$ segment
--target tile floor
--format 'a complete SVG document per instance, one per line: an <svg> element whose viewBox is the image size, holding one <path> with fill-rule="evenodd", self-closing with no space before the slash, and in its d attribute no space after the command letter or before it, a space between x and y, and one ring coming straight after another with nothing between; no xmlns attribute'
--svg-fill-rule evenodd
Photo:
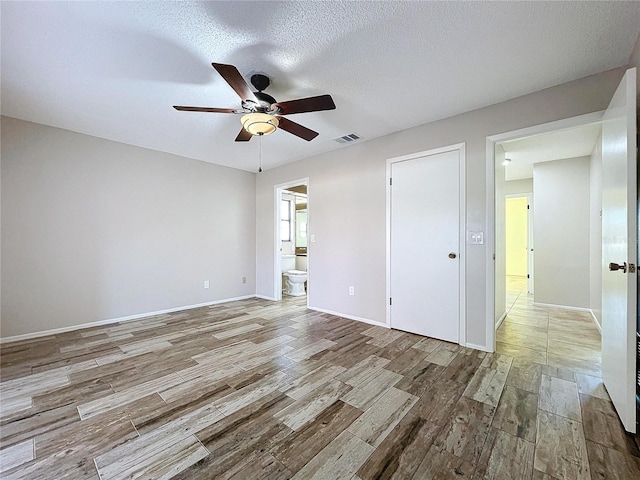
<svg viewBox="0 0 640 480"><path fill-rule="evenodd" d="M304 297L276 303L252 299L2 345L0 352L0 479L92 479L157 478L318 479L558 479L640 479L640 452L635 438L624 433L599 378L598 336L587 332L589 324L581 315L537 308L516 291L509 317L500 330L499 353L489 354L428 338L306 310ZM558 341L569 345L558 351Z"/></svg>
<svg viewBox="0 0 640 480"><path fill-rule="evenodd" d="M496 334L496 351L502 353L549 366L545 368L568 369L579 373L597 377L601 377L601 336L590 314L586 312L544 307L534 305L532 295L527 294L525 277L507 277L507 304L508 314Z"/></svg>

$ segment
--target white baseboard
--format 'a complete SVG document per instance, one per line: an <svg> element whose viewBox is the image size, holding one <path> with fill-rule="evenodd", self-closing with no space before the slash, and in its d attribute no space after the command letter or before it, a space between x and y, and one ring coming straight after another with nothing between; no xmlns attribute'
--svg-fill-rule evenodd
<svg viewBox="0 0 640 480"><path fill-rule="evenodd" d="M487 347L483 345L479 345L467 342L464 346L470 348L486 352L493 353L493 350L488 348Z"/></svg>
<svg viewBox="0 0 640 480"><path fill-rule="evenodd" d="M384 323L365 318L346 314L329 310L311 306L310 305L306 308L316 311L329 314L348 319L364 323L387 328L391 328Z"/></svg>
<svg viewBox="0 0 640 480"><path fill-rule="evenodd" d="M602 336L602 328L595 315L593 311L593 310L590 309L589 311L591 315L591 317L596 327L599 331Z"/></svg>
<svg viewBox="0 0 640 480"><path fill-rule="evenodd" d="M602 330L601 326L596 317L592 309L588 308L569 306L561 305L549 304L534 302L533 304L536 306L555 308L574 311L579 311L589 313L593 322L598 330L602 335Z"/></svg>
<svg viewBox="0 0 640 480"><path fill-rule="evenodd" d="M498 329L504 321L506 319L508 312L505 312L499 319L496 324L495 327L496 332Z"/></svg>
<svg viewBox="0 0 640 480"><path fill-rule="evenodd" d="M172 308L163 310L132 315L123 317L108 319L65 327L37 332L12 336L8 337L0 338L0 344L31 339L93 327L105 325L159 315L169 313L214 305L224 303L252 298L257 296L252 294L248 295L223 299L214 301Z"/></svg>
<svg viewBox="0 0 640 480"><path fill-rule="evenodd" d="M533 305L542 307L553 308L577 311L590 312L592 311L588 308L571 306L554 304L543 303L537 302L533 302Z"/></svg>
<svg viewBox="0 0 640 480"><path fill-rule="evenodd" d="M274 297L267 296L263 295L255 295L255 298L257 298L265 300L273 301L277 301L278 300Z"/></svg>

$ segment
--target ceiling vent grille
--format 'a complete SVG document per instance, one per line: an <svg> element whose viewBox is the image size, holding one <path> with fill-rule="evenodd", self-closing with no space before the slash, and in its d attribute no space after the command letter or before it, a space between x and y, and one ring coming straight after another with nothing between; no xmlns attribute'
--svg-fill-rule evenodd
<svg viewBox="0 0 640 480"><path fill-rule="evenodd" d="M361 138L358 134L354 133L350 133L352 134L343 135L345 136L335 138L334 140L339 143L348 143L356 141L360 139Z"/></svg>

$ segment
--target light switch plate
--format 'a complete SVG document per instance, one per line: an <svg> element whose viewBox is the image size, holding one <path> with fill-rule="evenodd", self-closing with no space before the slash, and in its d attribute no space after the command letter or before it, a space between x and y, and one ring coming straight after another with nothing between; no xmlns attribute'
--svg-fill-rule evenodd
<svg viewBox="0 0 640 480"><path fill-rule="evenodd" d="M477 245L481 245L484 244L484 232L476 232L471 231L467 232L467 244Z"/></svg>

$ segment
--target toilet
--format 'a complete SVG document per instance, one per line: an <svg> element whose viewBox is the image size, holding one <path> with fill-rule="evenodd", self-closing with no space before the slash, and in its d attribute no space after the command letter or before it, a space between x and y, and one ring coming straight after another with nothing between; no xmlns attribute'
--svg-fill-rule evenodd
<svg viewBox="0 0 640 480"><path fill-rule="evenodd" d="M283 293L292 296L302 296L306 294L305 287L305 283L307 280L307 272L305 271L296 269L296 256L291 254L282 255L282 285Z"/></svg>
<svg viewBox="0 0 640 480"><path fill-rule="evenodd" d="M302 296L306 294L305 289L305 283L307 279L307 272L305 271L297 270L293 269L283 273L283 277L285 280L285 294L293 296Z"/></svg>

